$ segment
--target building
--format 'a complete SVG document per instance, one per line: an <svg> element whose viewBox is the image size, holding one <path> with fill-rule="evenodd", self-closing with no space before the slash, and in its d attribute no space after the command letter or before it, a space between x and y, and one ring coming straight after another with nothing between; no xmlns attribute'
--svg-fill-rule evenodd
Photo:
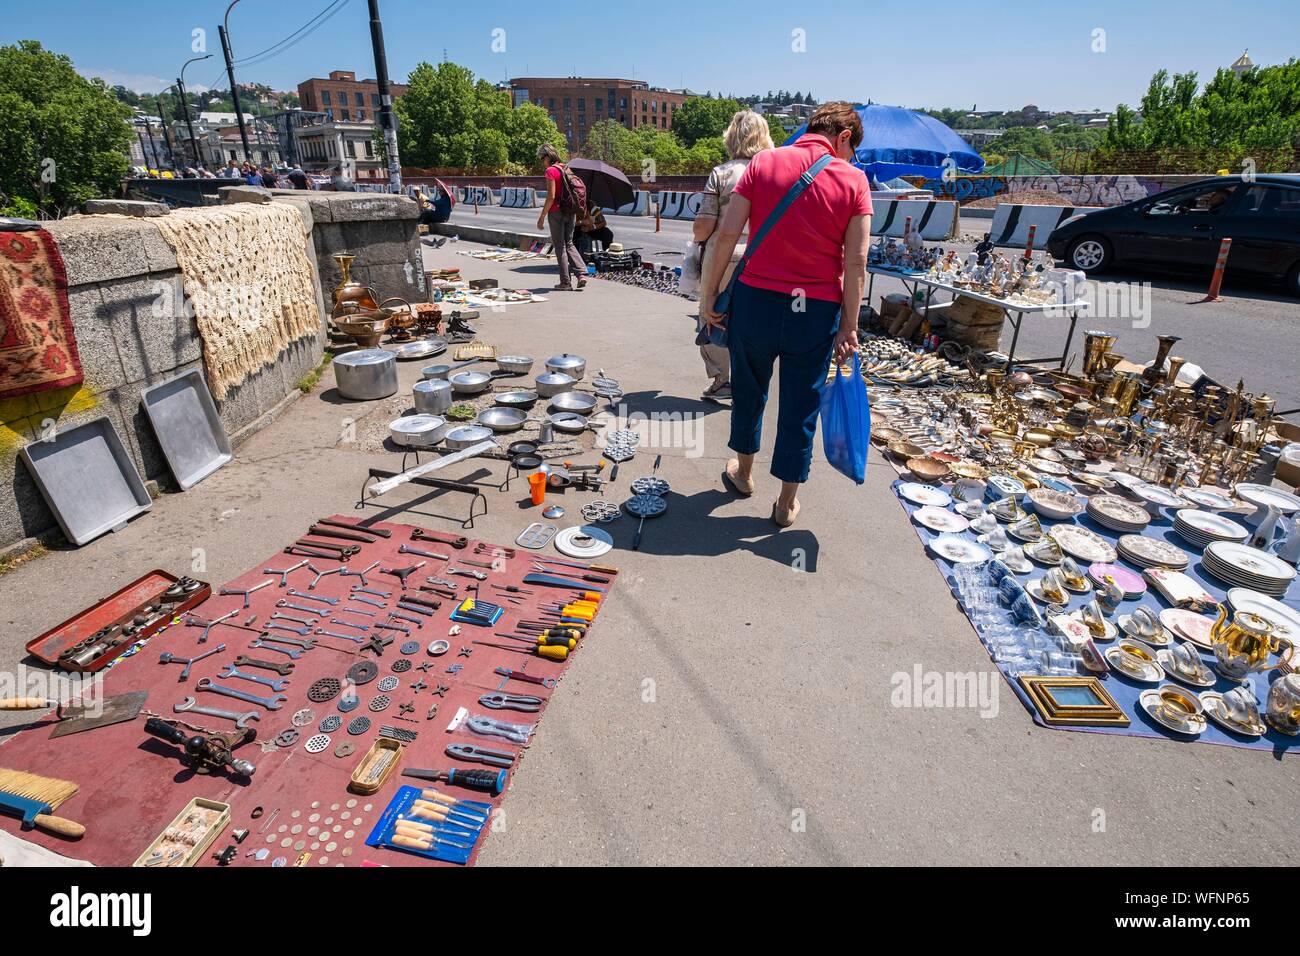
<svg viewBox="0 0 1300 956"><path fill-rule="evenodd" d="M648 125L661 130L670 130L675 113L691 95L686 91L653 87L642 81L611 78L553 77L523 77L509 80L513 105L530 102L546 110L565 137L570 150L580 148L592 127L599 122L613 119L631 130Z"/></svg>
<svg viewBox="0 0 1300 956"><path fill-rule="evenodd" d="M343 123L376 123L380 106L377 80L371 79L358 81L353 71L332 71L327 79L313 78L299 84L298 91L301 109L308 112L324 113L328 121L337 121ZM390 93L395 100L405 94L407 88L405 84L390 83Z"/></svg>
<svg viewBox="0 0 1300 956"><path fill-rule="evenodd" d="M209 126L238 126L238 120L235 112L199 111L196 122ZM243 113L243 120L245 124L251 124L255 117L250 113Z"/></svg>
<svg viewBox="0 0 1300 956"><path fill-rule="evenodd" d="M375 148L375 126L367 122L322 119L318 122L306 122L296 127L294 132L299 162L305 172L339 174L358 183L370 180L386 181L388 177L386 165Z"/></svg>

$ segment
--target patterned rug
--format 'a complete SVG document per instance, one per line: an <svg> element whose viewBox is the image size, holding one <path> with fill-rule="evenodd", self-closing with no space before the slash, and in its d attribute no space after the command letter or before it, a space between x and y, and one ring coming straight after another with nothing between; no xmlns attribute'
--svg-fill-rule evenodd
<svg viewBox="0 0 1300 956"><path fill-rule="evenodd" d="M52 389L77 385L84 381L67 299L67 278L63 261L52 236L44 230L22 232L0 231L0 400Z"/></svg>

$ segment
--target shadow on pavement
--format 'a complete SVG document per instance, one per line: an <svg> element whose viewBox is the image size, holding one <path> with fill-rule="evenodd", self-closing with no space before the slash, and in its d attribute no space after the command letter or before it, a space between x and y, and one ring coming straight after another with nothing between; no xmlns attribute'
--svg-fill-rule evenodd
<svg viewBox="0 0 1300 956"><path fill-rule="evenodd" d="M714 557L742 551L788 566L798 565L809 574L818 570L819 542L813 531L798 526L784 530L777 528L767 513L772 504L756 495L747 505L753 508L752 515L714 516L713 511L736 500L734 495L714 488L691 495L669 495L669 509L660 517L646 520L640 550L648 554ZM831 516L825 514L822 520L831 520Z"/></svg>

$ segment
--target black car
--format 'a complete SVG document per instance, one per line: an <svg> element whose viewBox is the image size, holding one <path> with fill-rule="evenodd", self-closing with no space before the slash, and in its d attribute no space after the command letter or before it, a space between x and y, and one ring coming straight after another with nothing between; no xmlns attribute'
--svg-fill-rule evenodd
<svg viewBox="0 0 1300 956"><path fill-rule="evenodd" d="M1207 179L1126 204L1072 217L1056 228L1047 242L1048 253L1068 266L1091 274L1115 266L1151 272L1192 273L1206 278L1212 272L1223 237L1232 239L1226 272L1240 276L1284 282L1290 294L1300 296L1300 174L1258 174L1248 180L1238 176Z"/></svg>

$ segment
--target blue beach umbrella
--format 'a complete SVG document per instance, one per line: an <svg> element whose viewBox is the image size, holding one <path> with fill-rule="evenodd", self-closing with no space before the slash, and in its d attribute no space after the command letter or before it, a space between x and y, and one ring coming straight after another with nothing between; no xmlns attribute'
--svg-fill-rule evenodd
<svg viewBox="0 0 1300 956"><path fill-rule="evenodd" d="M945 159L952 159L958 172L978 174L985 166L984 160L965 140L943 123L928 115L897 107L871 104L856 107L864 128L863 140L856 152L854 164L881 182L905 175L937 177L942 174ZM805 123L782 145L788 145L803 135L807 128Z"/></svg>

